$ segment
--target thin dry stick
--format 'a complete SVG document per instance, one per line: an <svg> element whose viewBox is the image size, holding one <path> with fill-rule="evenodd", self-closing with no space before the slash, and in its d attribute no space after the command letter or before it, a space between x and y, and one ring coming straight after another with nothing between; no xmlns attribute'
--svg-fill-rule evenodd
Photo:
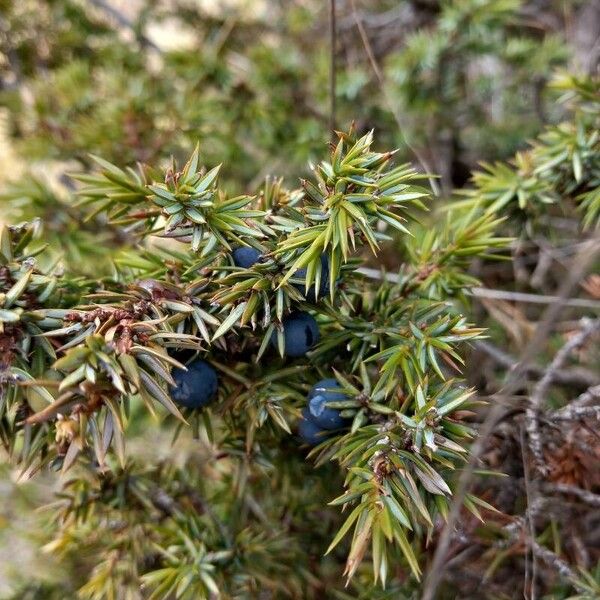
<svg viewBox="0 0 600 600"><path fill-rule="evenodd" d="M593 418L600 421L600 406L584 406L574 407L568 406L549 416L549 420L554 421L570 421L579 420L587 418ZM600 386L596 386L597 392L596 398L600 398Z"/></svg>
<svg viewBox="0 0 600 600"><path fill-rule="evenodd" d="M549 493L557 493L574 496L579 500L591 506L598 507L600 508L600 495L594 493L569 484L551 483L546 483L541 486L543 490Z"/></svg>
<svg viewBox="0 0 600 600"><path fill-rule="evenodd" d="M581 592L585 591L577 582L577 575L571 568L569 564L552 551L539 544L539 543L529 535L525 539L531 550L533 555L541 560L552 570L571 582L576 589ZM521 541L526 523L524 517L517 517L513 522L503 528L503 532L509 537L494 545L499 548L505 548L513 543ZM527 510L527 512L536 513L540 511L546 502L543 498L537 498Z"/></svg>
<svg viewBox="0 0 600 600"><path fill-rule="evenodd" d="M559 296L553 295L549 296L545 295L499 290L480 287L472 287L467 293L475 297L483 298L509 300L510 301L537 304L553 304L560 300ZM568 307L593 309L600 310L600 302L581 298L562 299L562 306ZM370 268L359 268L358 272L370 278L381 279L382 275L380 271ZM401 279L398 274L390 273L385 273L385 279L391 282L397 282Z"/></svg>
<svg viewBox="0 0 600 600"><path fill-rule="evenodd" d="M540 475L544 475L546 471L543 455L543 445L540 433L538 416L543 404L550 386L554 380L556 371L562 368L569 355L586 341L592 334L600 329L600 319L593 321L584 317L581 321L582 328L580 332L567 341L556 354L554 358L533 390L530 401L525 413L529 446L533 456L536 469Z"/></svg>
<svg viewBox="0 0 600 600"><path fill-rule="evenodd" d="M492 299L498 299L521 302L539 304L552 304L558 300L558 296L551 296L502 290L498 290L480 287L474 287L469 291L473 296ZM597 309L595 310L600 310L600 302L583 298L573 298L567 300L563 306Z"/></svg>
<svg viewBox="0 0 600 600"><path fill-rule="evenodd" d="M376 59L366 31L356 9L355 0L350 0L353 17L359 32L366 53L374 73L387 106L398 126L401 140L406 146L415 156L424 171L428 175L429 183L436 197L440 195L440 189L432 175L433 171L428 162L420 152L408 142L403 132L404 129L402 121L393 101L388 92L386 87L384 75L379 66Z"/></svg>
<svg viewBox="0 0 600 600"><path fill-rule="evenodd" d="M541 560L556 573L558 573L564 578L570 581L579 592L586 591L577 584L577 575L571 568L568 563L553 552L541 545L534 539L528 536L527 541L533 555ZM524 524L523 519L519 518L509 526L504 528L504 531L509 534L509 538L506 542L514 542L519 541Z"/></svg>
<svg viewBox="0 0 600 600"><path fill-rule="evenodd" d="M526 520L529 527L529 533L531 540L535 540L536 536L535 531L535 518L537 511L537 502L532 502L533 493L532 492L528 466L526 458L525 434L522 425L520 428L520 439L521 453L523 468L526 497L527 501ZM532 556L531 591L531 596L530 600L535 600L536 592L537 570L537 562L535 553L531 551ZM526 570L524 590L524 597L526 597L527 581L527 572Z"/></svg>
<svg viewBox="0 0 600 600"><path fill-rule="evenodd" d="M582 409L591 408L599 408L586 406L593 401L600 399L600 385L594 385L580 395L568 405L559 410L554 412L551 419L571 419L576 413Z"/></svg>
<svg viewBox="0 0 600 600"><path fill-rule="evenodd" d="M572 402L570 406L578 402L581 397L585 394L598 387L598 394L600 397L600 374L580 367L569 368L561 369L555 372L555 383L566 386L588 388L586 392ZM481 340L477 340L474 344L477 349L484 352L494 360L498 365L510 370L514 368L518 363L516 359L507 353L487 341ZM533 364L528 366L527 371L527 375L539 379L543 374L544 370L538 365ZM588 401L583 403L583 406L593 399L591 395Z"/></svg>
<svg viewBox="0 0 600 600"><path fill-rule="evenodd" d="M532 539L529 540L529 541L533 554L541 560L554 571L559 573L565 579L569 580L576 589L581 592L586 592L577 582L577 575L571 568L568 563L553 552Z"/></svg>
<svg viewBox="0 0 600 600"><path fill-rule="evenodd" d="M336 0L329 0L329 25L330 47L330 59L329 82L330 107L329 122L329 127L330 135L335 136L336 122L336 55L337 39L336 16Z"/></svg>
<svg viewBox="0 0 600 600"><path fill-rule="evenodd" d="M472 448L468 463L464 468L454 495L452 506L445 525L440 535L436 550L424 583L422 600L433 600L438 586L443 577L445 569L445 560L454 527L459 517L464 499L471 482L476 462L484 449L486 441L504 410L503 401L513 393L521 384L526 375L527 365L535 356L541 348L573 288L578 284L592 262L600 252L600 240L594 239L584 246L573 259L571 268L559 291L558 301L547 308L517 366L510 372L504 388L492 397L500 401L493 404L480 429L478 437ZM532 540L532 550L536 551L535 541Z"/></svg>

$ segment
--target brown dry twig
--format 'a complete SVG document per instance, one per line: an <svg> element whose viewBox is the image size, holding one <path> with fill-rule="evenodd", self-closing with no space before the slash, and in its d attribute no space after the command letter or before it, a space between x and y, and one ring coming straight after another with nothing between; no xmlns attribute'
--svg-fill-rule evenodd
<svg viewBox="0 0 600 600"><path fill-rule="evenodd" d="M566 421L579 420L589 418L600 420L600 406L582 406L578 407L568 406L558 411L551 416L551 421ZM596 396L600 399L600 393Z"/></svg>
<svg viewBox="0 0 600 600"><path fill-rule="evenodd" d="M540 544L530 536L525 533L526 525L526 519L523 517L517 517L513 522L503 528L503 532L507 535L507 538L498 543L496 547L504 548L515 542L525 542L529 547L533 555L540 560L554 572L559 574L564 578L571 581L572 585L579 591L584 591L577 583L577 575L566 561L555 553Z"/></svg>
<svg viewBox="0 0 600 600"><path fill-rule="evenodd" d="M588 408L587 404L600 399L600 384L595 385L591 386L568 405L553 413L552 418L555 419L572 418L568 415L574 414L582 408Z"/></svg>
<svg viewBox="0 0 600 600"><path fill-rule="evenodd" d="M600 374L588 369L581 367L573 367L556 370L554 376L554 384L583 388L589 389L582 396L592 390L598 389L598 394L600 397ZM518 361L512 356L503 350L495 346L488 341L478 340L473 345L478 349L483 351L495 361L500 366L510 371L518 365ZM538 379L543 375L544 369L537 365L531 364L526 367L526 376ZM578 399L571 404L578 403Z"/></svg>
<svg viewBox="0 0 600 600"><path fill-rule="evenodd" d="M567 341L558 352L535 387L531 395L529 404L526 410L526 426L529 444L537 471L540 475L544 475L547 469L543 455L543 445L540 433L539 422L539 413L544 403L550 386L554 380L555 372L562 367L571 353L585 343L587 339L600 329L600 319L592 320L585 318L581 320L581 331Z"/></svg>
<svg viewBox="0 0 600 600"><path fill-rule="evenodd" d="M542 486L543 491L550 494L558 494L571 495L575 497L579 500L591 506L600 507L600 495L594 493L573 485L558 483L544 483Z"/></svg>

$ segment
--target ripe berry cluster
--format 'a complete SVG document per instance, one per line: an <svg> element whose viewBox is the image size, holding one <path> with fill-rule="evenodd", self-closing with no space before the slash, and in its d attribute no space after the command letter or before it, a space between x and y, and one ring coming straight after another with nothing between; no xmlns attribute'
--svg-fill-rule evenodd
<svg viewBox="0 0 600 600"><path fill-rule="evenodd" d="M313 386L308 396L308 403L302 412L302 417L298 425L298 432L301 439L309 445L316 445L325 438L328 432L345 426L345 420L336 409L328 407L328 403L347 399L335 379L324 379ZM175 384L171 393L173 400L184 408L198 409L209 405L216 396L218 384L217 373L207 361L198 358L187 365L187 370L175 369L173 373ZM302 357L318 342L320 335L316 320L308 312L294 311L283 319L284 355L293 358ZM318 296L324 296L329 288L329 261L326 255L321 255L322 276L317 296L315 284L306 292L302 283L294 284L305 293L307 301L315 302ZM237 247L232 254L233 263L239 268L249 269L263 257L257 249L249 247ZM306 269L299 269L295 275L295 279L306 279ZM274 332L271 342L273 346L277 346L277 336Z"/></svg>

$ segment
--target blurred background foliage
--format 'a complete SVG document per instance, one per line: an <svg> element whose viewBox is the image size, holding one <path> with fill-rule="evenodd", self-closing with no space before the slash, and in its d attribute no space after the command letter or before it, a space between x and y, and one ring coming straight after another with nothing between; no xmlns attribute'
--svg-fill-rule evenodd
<svg viewBox="0 0 600 600"><path fill-rule="evenodd" d="M237 185L256 184L270 171L285 175L301 172L327 139L329 58L326 3L309 1L216 3L187 1L110 3L73 0L3 2L1 86L3 103L10 111L6 130L18 152L30 161L45 159L77 160L87 166L90 152L120 163L182 157L198 138L206 141L202 148L207 164L227 163L227 177ZM338 125L346 128L355 119L360 130L375 129L384 147L402 146L398 127L386 108L354 19L361 20L403 126L403 135L424 155L447 187L464 184L470 169L480 161L508 157L548 122L561 118L545 85L554 67L570 65L579 59L567 35L584 9L583 2L500 0L434 1L358 3L354 14L349 3L340 3L338 25Z"/></svg>

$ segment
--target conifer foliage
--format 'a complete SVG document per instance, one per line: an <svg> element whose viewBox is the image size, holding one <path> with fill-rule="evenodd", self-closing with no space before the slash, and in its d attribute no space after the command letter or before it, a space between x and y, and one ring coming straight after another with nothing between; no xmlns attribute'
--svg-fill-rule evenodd
<svg viewBox="0 0 600 600"><path fill-rule="evenodd" d="M596 15L590 2L522 0L334 0L206 2L183 0L0 0L0 269L0 596L9 600L161 600L503 598L600 598L598 433L600 268L600 89ZM345 133L329 130L354 119L358 123ZM440 197L429 194L433 176L439 181ZM35 544L31 558L20 550Z"/></svg>
<svg viewBox="0 0 600 600"><path fill-rule="evenodd" d="M599 170L600 137L598 130L600 123L600 96L597 78L560 73L551 81L551 87L561 93L560 102L569 108L570 118L556 125L548 126L526 151L518 152L509 165L501 163L484 164L484 170L473 174L474 187L460 192L468 198L462 204L468 206L478 205L494 215L498 211L528 220L530 228L541 213L551 205L560 204L563 211L575 208L582 212L582 223L586 229L592 229L600 223Z"/></svg>
<svg viewBox="0 0 600 600"><path fill-rule="evenodd" d="M385 585L393 561L420 578L419 548L448 509L457 470L464 464L474 432L465 419L474 394L460 381L464 347L483 333L460 314L460 299L476 281L465 272L469 259L502 250L508 239L493 236L499 220L474 210L453 212L437 233L425 232L415 220L432 201L420 175L407 164L394 165L394 152L375 152L372 133L359 137L352 131L340 134L329 155L297 189L287 190L280 179L269 178L255 196L230 196L219 184L219 166L203 168L198 147L184 166L121 168L96 157L96 173L74 175L79 182L77 209L90 218L103 217L124 243L107 275L95 280L51 266L42 270L34 256L44 252L38 231L44 223L5 227L0 238L2 443L28 477L48 468L66 473L60 500L61 521L49 549L63 557L85 548L101 552L79 593L85 598L132 597L142 588L153 598L239 597L256 590L296 594L319 583L311 573L311 560L326 565L345 556L345 574L359 590L371 557L373 579ZM203 440L207 455L193 454L183 466L170 459L147 467L125 443L130 431L140 427L174 432L172 450L192 436ZM360 266L398 236L407 258L395 284L366 277ZM477 516L486 502L469 495L464 505ZM310 527L319 528L308 542L303 533Z"/></svg>

